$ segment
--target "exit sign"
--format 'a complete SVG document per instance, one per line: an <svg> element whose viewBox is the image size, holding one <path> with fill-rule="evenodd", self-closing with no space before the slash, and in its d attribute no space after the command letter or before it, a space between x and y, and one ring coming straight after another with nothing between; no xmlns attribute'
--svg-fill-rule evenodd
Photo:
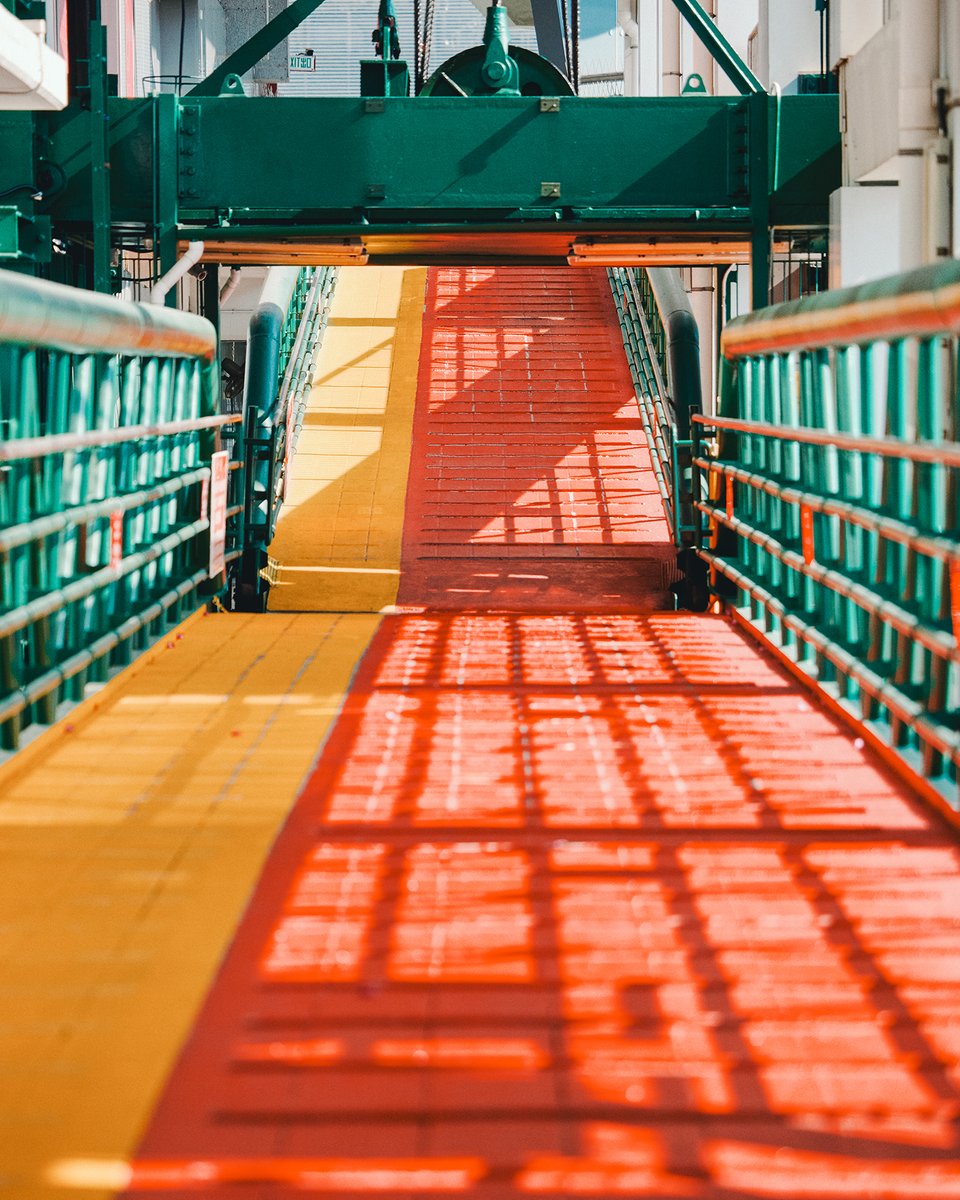
<svg viewBox="0 0 960 1200"><path fill-rule="evenodd" d="M289 56L289 66L291 70L311 71L315 70L315 57L311 54L293 54Z"/></svg>

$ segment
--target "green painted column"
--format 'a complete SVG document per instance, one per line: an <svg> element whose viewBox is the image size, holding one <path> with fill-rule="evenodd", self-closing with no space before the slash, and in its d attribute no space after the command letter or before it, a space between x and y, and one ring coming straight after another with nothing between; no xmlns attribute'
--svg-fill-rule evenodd
<svg viewBox="0 0 960 1200"><path fill-rule="evenodd" d="M770 127L769 112L772 99L764 93L757 93L749 97L749 176L750 180L752 301L754 310L766 307L769 301L770 243Z"/></svg>

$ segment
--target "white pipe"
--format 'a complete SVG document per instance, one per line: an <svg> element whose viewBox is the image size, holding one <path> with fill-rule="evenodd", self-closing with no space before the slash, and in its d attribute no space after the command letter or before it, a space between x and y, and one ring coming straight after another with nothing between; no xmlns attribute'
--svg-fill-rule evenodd
<svg viewBox="0 0 960 1200"><path fill-rule="evenodd" d="M715 62L710 52L698 37L693 37L693 71L701 76L706 87L707 93L715 94L715 78L714 74ZM702 6L709 17L716 22L717 15L716 6L716 0L701 0ZM705 391L704 396L710 393Z"/></svg>
<svg viewBox="0 0 960 1200"><path fill-rule="evenodd" d="M681 19L679 11L670 0L663 0L662 17L662 66L661 95L666 96L677 96L681 95L682 79L681 44Z"/></svg>
<svg viewBox="0 0 960 1200"><path fill-rule="evenodd" d="M716 319L715 304L715 267L693 267L690 273L689 298L699 331L700 345L701 389L705 405L709 404L708 411L714 411L716 353L714 344Z"/></svg>
<svg viewBox="0 0 960 1200"><path fill-rule="evenodd" d="M232 267L228 278L219 293L219 300L222 305L231 296L238 286L240 281L240 267Z"/></svg>
<svg viewBox="0 0 960 1200"><path fill-rule="evenodd" d="M639 25L637 19L637 6L640 0L617 0L617 17L618 23L624 34L624 95L637 97L640 93L640 68Z"/></svg>
<svg viewBox="0 0 960 1200"><path fill-rule="evenodd" d="M148 302L157 305L162 305L167 294L202 257L204 250L204 242L200 241L189 242L187 249L180 259L152 286L149 295Z"/></svg>

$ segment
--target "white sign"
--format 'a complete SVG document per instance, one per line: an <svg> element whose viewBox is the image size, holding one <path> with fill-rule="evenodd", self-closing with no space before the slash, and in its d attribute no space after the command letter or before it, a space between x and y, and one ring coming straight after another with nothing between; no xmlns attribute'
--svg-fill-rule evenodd
<svg viewBox="0 0 960 1200"><path fill-rule="evenodd" d="M209 494L210 528L209 573L211 579L225 570L225 549L227 502L229 471L229 451L223 450L213 454L211 461L210 489Z"/></svg>
<svg viewBox="0 0 960 1200"><path fill-rule="evenodd" d="M313 54L291 54L289 57L289 66L291 70L310 71L314 71L316 61Z"/></svg>

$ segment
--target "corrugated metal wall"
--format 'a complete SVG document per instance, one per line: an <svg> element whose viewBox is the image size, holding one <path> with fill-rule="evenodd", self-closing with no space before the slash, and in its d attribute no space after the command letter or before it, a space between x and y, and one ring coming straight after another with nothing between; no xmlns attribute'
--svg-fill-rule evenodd
<svg viewBox="0 0 960 1200"><path fill-rule="evenodd" d="M314 51L316 66L315 71L291 71L289 80L279 84L278 93L282 96L331 95L359 95L359 60L373 56L372 31L376 25L378 0L333 0L307 19L289 39L289 52L295 54L309 48ZM435 0L434 34L430 70L434 69L453 54L481 42L485 15L469 0ZM413 74L414 57L413 6L411 0L398 0L397 9L400 46ZM515 45L537 49L533 27L514 27L511 34Z"/></svg>
<svg viewBox="0 0 960 1200"><path fill-rule="evenodd" d="M144 80L155 75L159 70L158 60L154 57L153 46L155 31L153 27L153 0L134 0L135 46L135 54L137 95L146 95L155 89L149 85L145 86Z"/></svg>

